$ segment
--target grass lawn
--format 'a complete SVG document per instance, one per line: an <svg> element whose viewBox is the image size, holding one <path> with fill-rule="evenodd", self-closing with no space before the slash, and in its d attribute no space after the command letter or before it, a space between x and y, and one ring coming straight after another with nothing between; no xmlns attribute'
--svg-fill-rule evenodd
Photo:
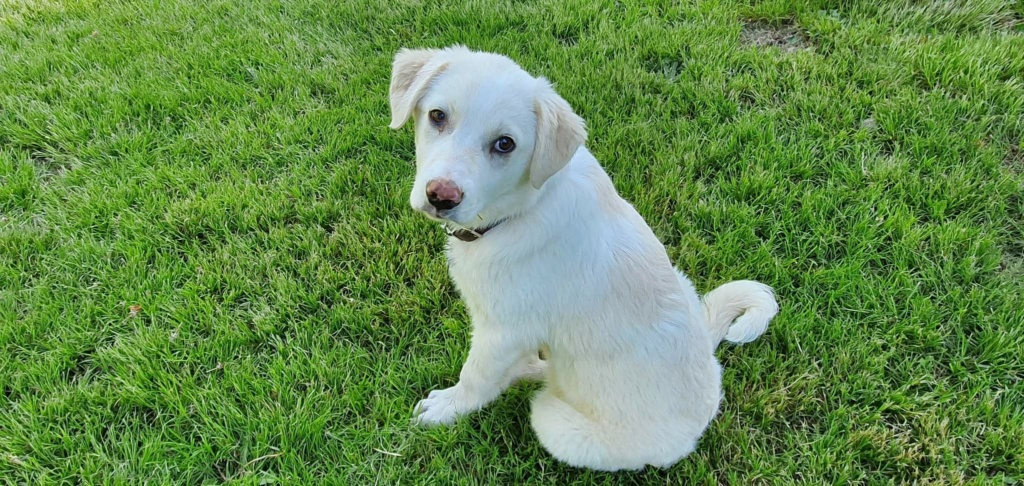
<svg viewBox="0 0 1024 486"><path fill-rule="evenodd" d="M0 0L0 483L305 483L558 484L935 483L1001 484L1024 481L1024 4L1014 0L686 2L576 1L466 1L443 8L427 1ZM547 76L590 125L589 146L702 292L731 279L752 278L776 287L782 310L762 339L742 347L722 345L726 401L695 453L671 469L615 474L577 470L557 463L541 448L528 424L528 400L537 385L517 386L488 408L447 429L421 430L409 426L412 406L431 389L453 385L468 347L466 312L446 275L443 230L412 212L406 201L413 174L412 130L389 131L387 93L392 56L399 47L434 47L457 43L507 54L535 74Z"/></svg>

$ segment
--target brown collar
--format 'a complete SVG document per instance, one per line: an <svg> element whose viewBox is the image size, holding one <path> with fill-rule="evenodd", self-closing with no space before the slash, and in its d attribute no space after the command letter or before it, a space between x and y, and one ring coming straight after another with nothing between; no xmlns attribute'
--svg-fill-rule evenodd
<svg viewBox="0 0 1024 486"><path fill-rule="evenodd" d="M464 242L471 242L475 241L484 235L488 231L505 221L505 219L502 219L489 226L476 229L460 228L454 229L447 225L444 225L448 235L456 238Z"/></svg>

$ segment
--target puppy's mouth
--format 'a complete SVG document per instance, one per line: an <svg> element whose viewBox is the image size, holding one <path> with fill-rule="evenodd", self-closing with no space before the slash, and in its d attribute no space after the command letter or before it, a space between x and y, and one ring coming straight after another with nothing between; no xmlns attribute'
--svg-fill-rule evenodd
<svg viewBox="0 0 1024 486"><path fill-rule="evenodd" d="M431 220L440 223L447 228L471 228L472 224L468 224L458 221L456 209L448 210L438 210L432 206L427 206L418 210Z"/></svg>
<svg viewBox="0 0 1024 486"><path fill-rule="evenodd" d="M486 231L508 218L501 218L496 221L491 221L485 218L482 214L478 214L469 221L460 221L455 217L458 210L439 210L432 206L427 206L418 210L432 220L441 223L449 232L463 230L474 232L481 232Z"/></svg>
<svg viewBox="0 0 1024 486"><path fill-rule="evenodd" d="M453 221L449 218L452 212L451 210L439 210L432 206L427 206L419 209L419 211L430 219L439 222L447 223Z"/></svg>

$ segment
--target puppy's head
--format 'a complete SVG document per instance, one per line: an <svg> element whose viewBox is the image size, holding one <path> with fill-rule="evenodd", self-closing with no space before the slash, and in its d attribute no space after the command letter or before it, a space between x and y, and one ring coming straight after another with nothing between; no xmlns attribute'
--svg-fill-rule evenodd
<svg viewBox="0 0 1024 486"><path fill-rule="evenodd" d="M565 166L585 140L586 132L583 121L545 79L532 77L507 57L455 47L445 49L401 50L395 57L390 87L391 128L398 129L411 117L415 125L417 171L410 198L412 207L435 219L471 228L481 228L524 210L549 178Z"/></svg>

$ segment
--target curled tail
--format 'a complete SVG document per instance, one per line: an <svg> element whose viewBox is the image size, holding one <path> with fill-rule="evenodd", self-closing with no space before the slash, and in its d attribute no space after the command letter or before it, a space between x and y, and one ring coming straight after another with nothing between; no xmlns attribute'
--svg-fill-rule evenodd
<svg viewBox="0 0 1024 486"><path fill-rule="evenodd" d="M702 298L707 318L714 337L715 347L723 339L736 344L742 344L752 341L764 333L771 319L777 314L779 309L772 289L757 281L739 280L724 284L708 293Z"/></svg>

